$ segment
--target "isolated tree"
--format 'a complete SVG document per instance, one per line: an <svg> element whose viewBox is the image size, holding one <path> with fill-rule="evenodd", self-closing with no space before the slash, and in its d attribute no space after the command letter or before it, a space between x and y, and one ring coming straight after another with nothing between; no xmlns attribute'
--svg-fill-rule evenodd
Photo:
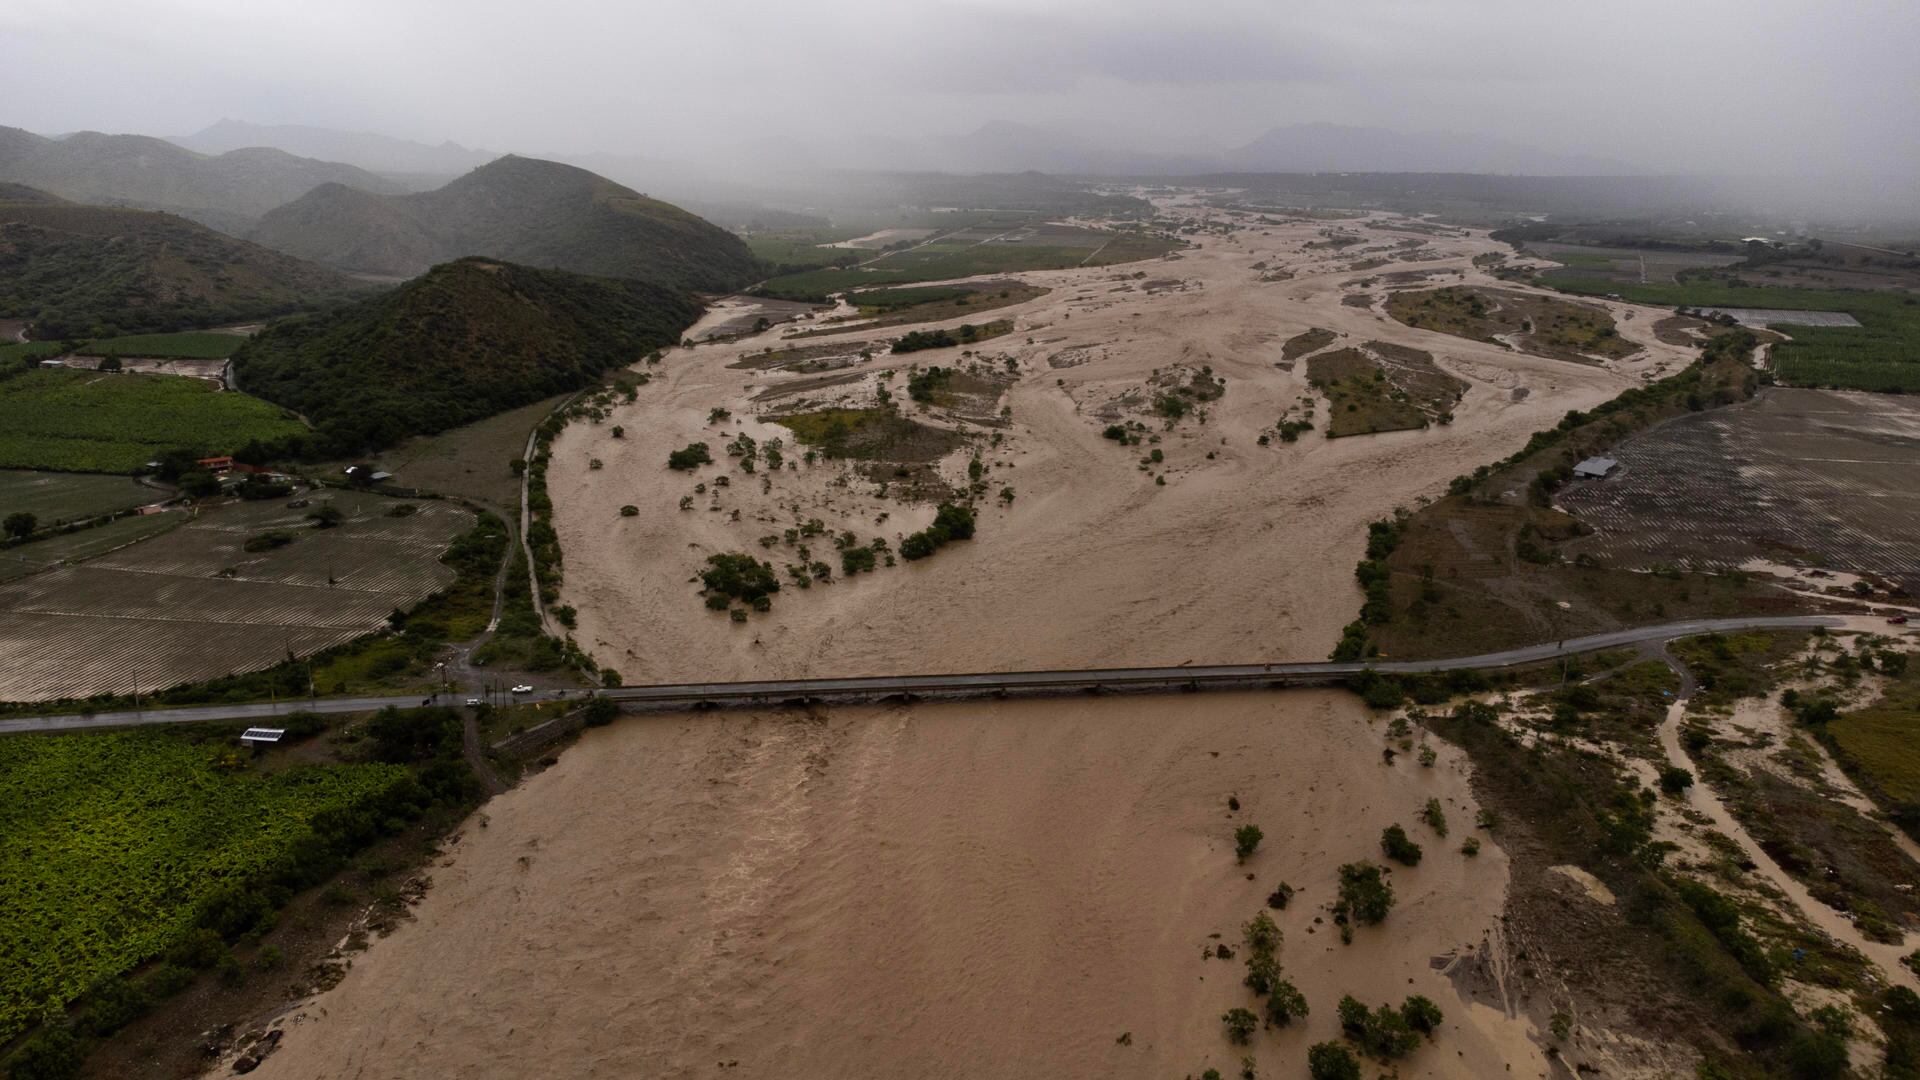
<svg viewBox="0 0 1920 1080"><path fill-rule="evenodd" d="M1290 980L1280 979L1275 982L1266 1000L1266 1017L1268 1022L1276 1026L1285 1026L1294 1019L1303 1018L1309 1015L1309 1008L1304 996Z"/></svg>
<svg viewBox="0 0 1920 1080"><path fill-rule="evenodd" d="M1422 848L1410 839L1399 824L1388 826L1382 833L1381 846L1385 855L1389 858L1408 866L1414 866L1420 862L1422 855Z"/></svg>
<svg viewBox="0 0 1920 1080"><path fill-rule="evenodd" d="M1360 1080L1361 1070L1358 1059L1345 1047L1333 1042L1324 1042L1311 1046L1308 1053L1308 1069L1311 1080Z"/></svg>
<svg viewBox="0 0 1920 1080"><path fill-rule="evenodd" d="M1262 830L1256 825L1248 824L1240 827L1235 831L1236 855L1239 860L1243 861L1255 851L1263 838Z"/></svg>
<svg viewBox="0 0 1920 1080"><path fill-rule="evenodd" d="M28 512L17 512L7 516L1 525L6 535L15 539L24 539L33 533L38 523L36 516Z"/></svg>
<svg viewBox="0 0 1920 1080"><path fill-rule="evenodd" d="M1259 1023L1258 1017L1250 1010L1240 1007L1235 1007L1223 1014L1222 1019L1231 1042L1242 1045L1247 1044Z"/></svg>

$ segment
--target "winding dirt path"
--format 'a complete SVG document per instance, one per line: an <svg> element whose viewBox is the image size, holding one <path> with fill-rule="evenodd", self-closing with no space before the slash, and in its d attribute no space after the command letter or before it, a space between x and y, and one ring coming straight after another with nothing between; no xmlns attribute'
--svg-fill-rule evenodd
<svg viewBox="0 0 1920 1080"><path fill-rule="evenodd" d="M1805 922L1864 955L1891 982L1920 992L1920 979L1901 962L1904 946L1870 941L1844 915L1813 897L1804 885L1784 870L1755 840L1703 778L1685 790L1688 806L1710 820L1714 828L1734 841L1766 881L1781 891L1796 906ZM1669 763L1701 774L1681 743L1680 729L1690 696L1680 696L1671 705L1659 729L1659 738ZM1674 665L1684 676L1684 668Z"/></svg>

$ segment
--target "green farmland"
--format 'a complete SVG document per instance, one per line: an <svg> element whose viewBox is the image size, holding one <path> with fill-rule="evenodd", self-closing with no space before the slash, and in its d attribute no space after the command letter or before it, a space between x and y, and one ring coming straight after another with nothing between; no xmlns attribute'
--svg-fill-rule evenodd
<svg viewBox="0 0 1920 1080"><path fill-rule="evenodd" d="M85 472L131 472L167 449L186 448L210 454L229 453L256 439L268 443L304 432L304 426L283 409L244 394L222 392L205 380L163 375L105 375L79 370L39 369L0 378L0 467Z"/></svg>
<svg viewBox="0 0 1920 1080"><path fill-rule="evenodd" d="M235 896L312 848L315 818L361 813L411 786L405 767L381 764L296 767L268 775L254 771L225 738L208 739L180 730L141 730L0 739L0 778L9 796L0 802L0 1042L9 1040L49 1010L59 1010L90 989L164 953L197 924L210 925L230 915L217 900Z"/></svg>
<svg viewBox="0 0 1920 1080"><path fill-rule="evenodd" d="M1785 326L1780 329L1792 339L1774 347L1772 359L1777 381L1790 385L1891 392L1920 392L1920 298L1906 293L1739 286L1712 282L1669 284L1625 284L1604 279L1554 276L1544 282L1563 291L1587 295L1616 294L1627 301L1666 307L1766 308L1811 311L1845 311L1862 323L1860 327Z"/></svg>
<svg viewBox="0 0 1920 1080"><path fill-rule="evenodd" d="M1057 225L1004 227L984 225L959 230L906 250L894 252L857 268L815 270L773 278L755 290L765 295L794 300L823 301L831 294L851 289L889 286L1000 273L1108 265L1159 257L1181 246L1180 242L1144 233L1104 231Z"/></svg>
<svg viewBox="0 0 1920 1080"><path fill-rule="evenodd" d="M107 357L129 357L175 359L225 359L235 352L249 339L243 335L213 332L182 332L125 336L92 341L76 349L77 353Z"/></svg>

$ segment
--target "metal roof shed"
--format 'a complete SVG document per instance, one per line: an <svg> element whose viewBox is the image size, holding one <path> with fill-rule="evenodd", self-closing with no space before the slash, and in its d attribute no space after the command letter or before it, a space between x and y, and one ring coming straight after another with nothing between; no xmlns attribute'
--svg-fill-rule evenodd
<svg viewBox="0 0 1920 1080"><path fill-rule="evenodd" d="M1606 478L1618 465L1618 460L1602 457L1593 457L1584 460L1575 465L1573 471L1575 477L1597 479Z"/></svg>

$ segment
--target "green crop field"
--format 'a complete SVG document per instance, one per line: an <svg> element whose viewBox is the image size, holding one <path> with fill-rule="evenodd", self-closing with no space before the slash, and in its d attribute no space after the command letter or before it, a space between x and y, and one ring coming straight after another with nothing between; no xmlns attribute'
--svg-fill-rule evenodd
<svg viewBox="0 0 1920 1080"><path fill-rule="evenodd" d="M82 472L132 472L162 451L180 447L210 454L230 453L254 439L271 442L304 432L303 426L285 410L245 394L222 392L205 380L163 375L108 375L76 370L43 369L22 372L0 380L0 467L35 468Z"/></svg>
<svg viewBox="0 0 1920 1080"><path fill-rule="evenodd" d="M1920 297L1898 292L1738 286L1719 282L1638 285L1593 278L1551 276L1544 282L1563 291L1592 295L1617 294L1627 301L1662 306L1786 309L1808 311L1845 311L1862 323L1860 327L1785 326L1780 329L1792 339L1775 346L1771 359L1778 382L1793 385L1891 392L1920 390Z"/></svg>
<svg viewBox="0 0 1920 1080"><path fill-rule="evenodd" d="M816 270L773 278L755 290L763 294L788 299L818 301L843 290L945 280L986 274L1106 265L1159 257L1181 246L1180 242L1146 234L1104 231L1065 226L1045 225L1004 231L997 226L966 229L910 249L893 253L858 268Z"/></svg>
<svg viewBox="0 0 1920 1080"><path fill-rule="evenodd" d="M11 342L0 345L0 366L5 366L7 362L60 355L66 349L61 342L41 341Z"/></svg>
<svg viewBox="0 0 1920 1080"><path fill-rule="evenodd" d="M754 257L769 265L777 273L795 273L818 267L844 266L870 257L875 253L852 248L835 248L821 246L860 236L859 232L842 229L798 229L755 233L744 238Z"/></svg>
<svg viewBox="0 0 1920 1080"><path fill-rule="evenodd" d="M0 470L0 518L18 512L32 513L42 527L93 517L160 501L164 494L137 484L130 478L113 476Z"/></svg>
<svg viewBox="0 0 1920 1080"><path fill-rule="evenodd" d="M201 905L226 887L245 885L288 857L318 814L343 811L387 793L410 778L405 767L379 764L298 767L266 775L251 770L233 745L174 730L139 730L0 739L0 858L0 1043L9 1040L47 1010L62 1008L98 981L121 974L163 952L194 925Z"/></svg>
<svg viewBox="0 0 1920 1080"><path fill-rule="evenodd" d="M182 332L126 336L93 341L76 350L86 355L178 359L225 359L235 352L249 339L242 335L212 332Z"/></svg>

